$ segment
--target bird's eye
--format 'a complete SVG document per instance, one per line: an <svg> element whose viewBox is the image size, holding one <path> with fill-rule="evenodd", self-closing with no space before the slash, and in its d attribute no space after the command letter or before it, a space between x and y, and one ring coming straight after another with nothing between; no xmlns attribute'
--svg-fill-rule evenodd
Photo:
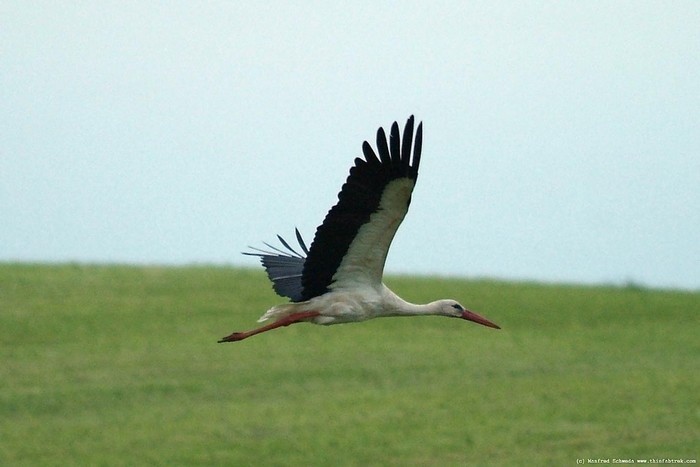
<svg viewBox="0 0 700 467"><path fill-rule="evenodd" d="M462 306L458 304L454 304L453 306L452 304L452 308L453 308L459 311L463 311L463 310Z"/></svg>

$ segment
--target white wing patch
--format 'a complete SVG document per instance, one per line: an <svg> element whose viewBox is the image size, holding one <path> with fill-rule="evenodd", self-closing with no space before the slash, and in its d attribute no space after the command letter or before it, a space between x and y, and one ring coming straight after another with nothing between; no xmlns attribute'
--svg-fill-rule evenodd
<svg viewBox="0 0 700 467"><path fill-rule="evenodd" d="M381 288L383 270L390 245L399 226L407 213L409 200L416 181L406 178L401 178L392 181L385 187L377 211L371 214L369 221L360 227L340 265L333 277L333 282L329 289L334 290L354 287L360 284Z"/></svg>

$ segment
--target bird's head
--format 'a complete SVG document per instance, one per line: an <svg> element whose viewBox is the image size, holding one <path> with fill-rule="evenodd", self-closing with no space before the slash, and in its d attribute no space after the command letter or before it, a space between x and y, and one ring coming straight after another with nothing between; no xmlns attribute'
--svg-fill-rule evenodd
<svg viewBox="0 0 700 467"><path fill-rule="evenodd" d="M459 318L471 321L491 328L500 329L499 326L478 314L464 308L461 304L454 300L441 300L438 302L439 306L440 314L451 317Z"/></svg>

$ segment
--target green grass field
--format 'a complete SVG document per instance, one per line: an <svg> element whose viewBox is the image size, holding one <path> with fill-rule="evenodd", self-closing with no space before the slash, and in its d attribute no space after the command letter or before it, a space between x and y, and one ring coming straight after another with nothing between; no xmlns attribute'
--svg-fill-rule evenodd
<svg viewBox="0 0 700 467"><path fill-rule="evenodd" d="M388 277L387 284L409 301L422 302L445 297L455 298L503 327L498 331L459 320L434 317L380 319L357 324L323 327L300 323L237 343L217 344L215 340L235 330L248 330L268 307L279 302L262 271L211 267L151 267L0 264L0 465L217 465L342 466L575 465L578 458L643 459L654 458L697 459L700 455L700 293L649 290L638 287L591 287L429 278Z"/></svg>

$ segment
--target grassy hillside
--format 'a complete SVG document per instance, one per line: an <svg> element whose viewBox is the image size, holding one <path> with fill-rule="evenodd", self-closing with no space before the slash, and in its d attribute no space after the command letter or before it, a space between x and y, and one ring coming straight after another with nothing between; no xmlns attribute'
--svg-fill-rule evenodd
<svg viewBox="0 0 700 467"><path fill-rule="evenodd" d="M262 272L209 267L176 268L66 265L57 266L0 264L0 465L397 465L574 465L579 458L697 458L700 429L700 294L627 288L603 288L402 277L387 278L388 285L409 300L419 302L451 296L502 326L500 331L457 320L434 317L381 319L358 324L324 327L301 324L263 334L239 343L217 344L215 340L235 330L249 329L264 310L278 301Z"/></svg>

